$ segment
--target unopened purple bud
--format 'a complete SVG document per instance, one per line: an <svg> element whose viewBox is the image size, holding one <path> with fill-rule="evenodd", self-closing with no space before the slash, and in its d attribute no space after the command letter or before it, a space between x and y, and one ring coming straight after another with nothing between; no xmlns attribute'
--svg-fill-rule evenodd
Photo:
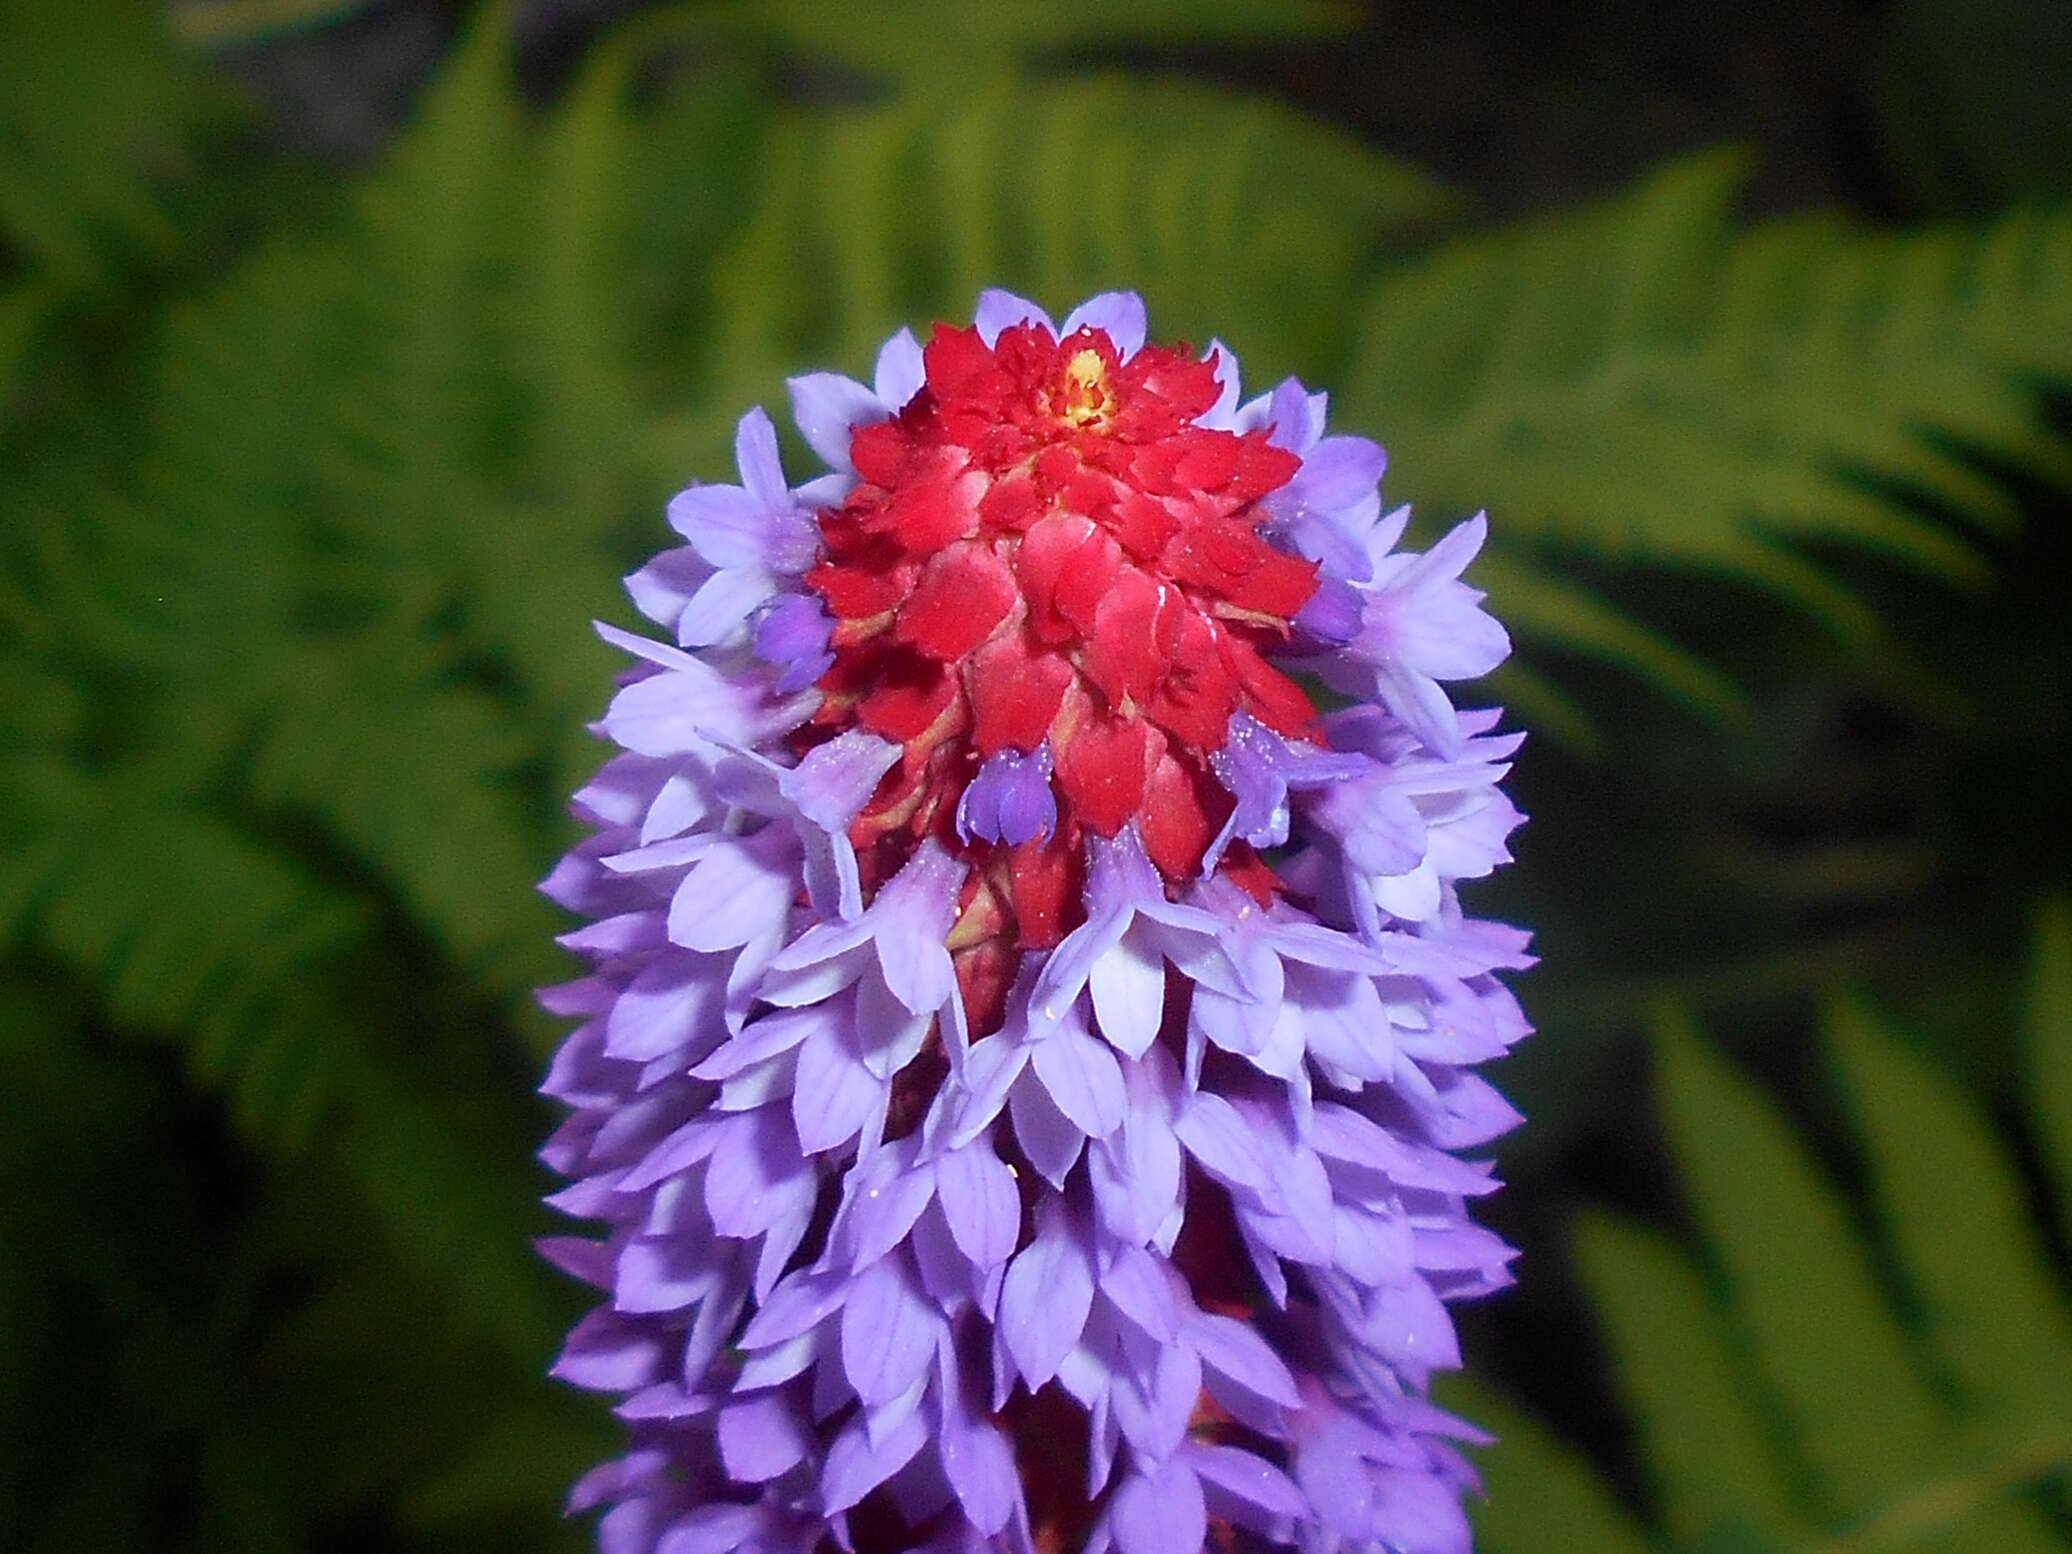
<svg viewBox="0 0 2072 1554"><path fill-rule="evenodd" d="M1057 803L1051 787L1052 757L1047 742L1025 757L1012 750L1002 750L988 760L960 799L957 816L958 834L967 842L978 838L1017 846L1050 832L1057 823Z"/></svg>
<svg viewBox="0 0 2072 1554"><path fill-rule="evenodd" d="M766 662L787 666L776 687L781 695L803 690L819 678L834 661L828 649L834 625L817 595L784 593L773 598L758 621L755 638L755 654Z"/></svg>

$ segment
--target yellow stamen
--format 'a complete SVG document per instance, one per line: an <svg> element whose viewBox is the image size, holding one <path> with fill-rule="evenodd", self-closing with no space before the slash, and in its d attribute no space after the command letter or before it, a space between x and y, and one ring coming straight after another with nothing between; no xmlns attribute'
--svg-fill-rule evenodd
<svg viewBox="0 0 2072 1554"><path fill-rule="evenodd" d="M1067 364L1064 385L1058 412L1062 418L1080 426L1098 424L1112 404L1106 364L1096 350L1084 349L1075 354Z"/></svg>

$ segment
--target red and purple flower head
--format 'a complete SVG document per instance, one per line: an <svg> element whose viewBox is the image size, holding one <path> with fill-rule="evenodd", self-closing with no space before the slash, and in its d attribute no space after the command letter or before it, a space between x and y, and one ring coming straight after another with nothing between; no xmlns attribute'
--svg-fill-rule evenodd
<svg viewBox="0 0 2072 1554"><path fill-rule="evenodd" d="M972 326L890 340L870 386L825 373L792 382L798 427L834 472L792 488L762 410L739 423L739 485L694 485L669 507L683 541L628 580L635 602L674 642L604 631L638 660L601 725L620 750L576 800L593 833L549 877L549 894L590 921L565 939L593 968L544 1000L579 1021L544 1086L573 1111L545 1155L572 1182L552 1202L611 1233L549 1242L555 1261L608 1296L572 1335L556 1374L619 1397L632 1448L578 1486L609 1554L927 1550L1176 1554L1256 1548L1466 1551L1464 1425L1426 1400L1430 1374L1460 1358L1446 1304L1503 1287L1511 1251L1466 1209L1496 1184L1486 1162L1462 1158L1518 1121L1475 1069L1528 1030L1496 971L1528 965L1521 933L1462 915L1456 884L1491 872L1520 817L1497 787L1518 744L1490 711L1455 712L1441 684L1492 670L1509 644L1460 575L1483 541L1478 516L1420 555L1396 550L1407 515L1380 509L1381 448L1324 431L1325 399L1293 382L1243 404L1231 353L1148 346L1138 297L1097 296L1057 325L1027 301L989 291ZM1313 682L1348 704L1320 713Z"/></svg>

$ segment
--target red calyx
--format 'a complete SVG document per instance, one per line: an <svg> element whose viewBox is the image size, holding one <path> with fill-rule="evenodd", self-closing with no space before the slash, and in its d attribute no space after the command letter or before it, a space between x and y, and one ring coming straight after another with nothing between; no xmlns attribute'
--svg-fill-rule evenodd
<svg viewBox="0 0 2072 1554"><path fill-rule="evenodd" d="M1317 587L1315 565L1276 549L1257 532L1259 499L1292 479L1301 462L1257 432L1240 435L1193 424L1219 397L1213 368L1180 348L1146 347L1124 362L1104 331L1083 328L1061 341L1036 324L1008 327L989 348L975 329L939 326L924 351L925 386L893 419L857 430L850 450L860 481L842 505L819 515L826 558L805 577L837 622L815 738L854 722L904 746L905 756L854 826L867 892L897 868L923 836L935 835L986 878L953 940L975 1022L995 1012L1019 950L1052 944L1075 923L1082 839L1136 824L1155 866L1176 886L1192 876L1231 804L1207 764L1239 709L1290 736L1307 733L1315 715L1306 693L1264 659ZM1052 833L1013 848L956 833L957 801L986 759L1005 749L1024 754L1049 741L1059 816ZM1239 848L1223 866L1256 894L1272 871Z"/></svg>

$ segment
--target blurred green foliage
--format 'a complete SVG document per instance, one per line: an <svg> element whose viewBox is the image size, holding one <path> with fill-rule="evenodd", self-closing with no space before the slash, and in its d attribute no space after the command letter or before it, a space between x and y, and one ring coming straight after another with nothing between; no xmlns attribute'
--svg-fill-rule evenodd
<svg viewBox="0 0 2072 1554"><path fill-rule="evenodd" d="M1838 997L1823 1014L1822 1037L1867 1174L1877 1229L1870 1235L1771 1099L1707 1048L1673 1009L1657 1020L1657 1057L1665 1124L1700 1244L1695 1253L1655 1231L1594 1211L1576 1225L1576 1254L1640 1435L1654 1513L1644 1525L1540 1427L1463 1383L1453 1401L1498 1423L1508 1439L1490 1461L1491 1500L1479 1526L1485 1554L1519 1554L1548 1548L1806 1550L1832 1554L1927 1548L1958 1554L2038 1554L2066 1548L2072 1441L2072 1285L2052 1266L2015 1160L1978 1104L1854 997ZM2072 1209L2072 1160L2065 1129L2072 1051L2072 915L2060 903L2041 915L2023 1041L2029 1108L2015 1135L2035 1149L2061 1209Z"/></svg>
<svg viewBox="0 0 2072 1554"><path fill-rule="evenodd" d="M0 1260L0 1506L25 1549L580 1548L554 1506L613 1428L540 1376L581 1297L533 1262L537 1071L556 1034L527 993L559 972L555 915L530 888L570 836L559 805L599 757L587 733L615 669L589 618L626 615L617 580L660 542L659 506L686 479L723 473L733 418L809 363L857 371L898 323L964 315L981 285L1006 284L1061 306L1107 284L1142 289L1163 335L1228 341L1260 387L1291 370L1334 389L1334 418L1391 446L1390 490L1436 524L1488 505L1496 537L1477 573L1522 646L1494 688L1540 737L1521 777L1537 821L1516 879L1484 903L1541 928L1550 964L1525 990L1546 1031L1512 1076L1535 1121L1513 1157L1530 1286L1559 1287L1575 1151L1632 1115L1621 1033L1665 997L1697 1006L1736 1049L1790 1067L1760 1020L1792 1022L1843 969L1922 1003L1926 1058L1844 1003L1825 1020L1882 1226L1877 1239L1751 1085L1672 1022L1654 1075L1697 1232L1678 1245L1593 1209L1574 1242L1610 1367L1566 1409L1524 1326L1488 1331L1498 1370L1598 1460L1521 1418L1489 1460L1491 1549L1872 1547L1924 1502L1923 1547L2025 1550L2064 1542L2066 1507L2035 1492L2064 1462L2035 1408L2064 1370L2062 1225L2030 1247L2034 1204L2071 1206L2072 1046L2062 913L2027 1058L1982 1028L2030 889L2051 884L2048 741L2072 735L2057 583L2023 569L2072 474L2060 414L2072 374L2072 212L2016 168L1962 219L1897 232L1838 217L1745 218L1741 153L1687 156L1593 206L1491 228L1466 196L1285 104L1170 69L1158 50L1313 40L1340 20L1327 5L888 5L867 29L822 0L651 9L612 30L548 103L520 93L499 9L477 14L393 147L344 181L252 149L235 95L177 50L144 0L0 0L0 890L0 1070L18 1104L0 1147L10 1256ZM2018 1173L1976 1103L2025 1077L2034 1104ZM1895 744L1851 740L1845 712L1868 701L1900 727ZM1588 1417L1617 1388L1633 1438ZM308 24L311 7L257 7L258 25Z"/></svg>

